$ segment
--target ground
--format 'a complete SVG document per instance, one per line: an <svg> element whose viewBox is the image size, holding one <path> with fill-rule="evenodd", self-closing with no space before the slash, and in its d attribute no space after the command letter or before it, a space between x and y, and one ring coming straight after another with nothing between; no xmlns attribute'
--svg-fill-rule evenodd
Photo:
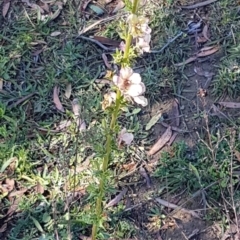
<svg viewBox="0 0 240 240"><path fill-rule="evenodd" d="M133 69L140 73L145 84L149 105L144 108L134 105L124 110L119 118L119 126L125 127L134 134L133 146L120 150L114 148L107 178L109 184L103 204L105 220L98 239L137 239L182 240L191 239L212 240L239 239L239 175L240 147L239 140L240 46L240 9L239 2L227 0L159 1L143 1L140 13L148 17L152 30L151 53L145 53L134 62ZM125 21L127 13L120 0L106 1L26 1L4 0L1 5L0 26L0 212L0 239L89 239L93 220L94 199L98 192L98 162L104 149L104 122L109 123L108 116L102 111L101 104L104 95L112 86L109 76L116 68L111 58L112 48L118 47L121 40L118 34L120 20ZM164 143L162 148L154 154L148 154L158 139ZM116 200L114 206L107 206L119 193L123 193L121 200ZM172 139L165 139L170 131Z"/></svg>

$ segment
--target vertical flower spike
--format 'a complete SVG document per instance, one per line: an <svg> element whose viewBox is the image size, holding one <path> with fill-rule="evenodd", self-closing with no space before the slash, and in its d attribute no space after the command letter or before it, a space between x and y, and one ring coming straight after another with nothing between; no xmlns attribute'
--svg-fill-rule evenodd
<svg viewBox="0 0 240 240"><path fill-rule="evenodd" d="M151 39L151 29L148 25L149 20L148 19L143 17L139 17L133 14L131 14L128 19L129 26L129 30L133 37L134 38L136 38L136 45L138 49L139 49L141 53L146 52L150 52L150 44L149 46Z"/></svg>

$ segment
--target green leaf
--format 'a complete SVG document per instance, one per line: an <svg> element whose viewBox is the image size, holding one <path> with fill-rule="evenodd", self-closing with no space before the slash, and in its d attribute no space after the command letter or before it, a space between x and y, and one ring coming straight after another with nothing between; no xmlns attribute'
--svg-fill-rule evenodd
<svg viewBox="0 0 240 240"><path fill-rule="evenodd" d="M132 115L134 115L138 114L141 110L141 108L136 108L132 111Z"/></svg>
<svg viewBox="0 0 240 240"><path fill-rule="evenodd" d="M90 4L87 6L98 15L101 15L105 13L105 11L100 7L96 5Z"/></svg>
<svg viewBox="0 0 240 240"><path fill-rule="evenodd" d="M44 213L42 217L42 221L45 223L47 223L51 220L51 216L47 213Z"/></svg>
<svg viewBox="0 0 240 240"><path fill-rule="evenodd" d="M34 224L39 231L43 233L44 231L40 224L37 220L38 219L33 218L35 217L30 216L30 217L32 220Z"/></svg>
<svg viewBox="0 0 240 240"><path fill-rule="evenodd" d="M200 184L200 176L198 172L197 168L190 163L189 164L189 168L195 175L198 179L198 180Z"/></svg>
<svg viewBox="0 0 240 240"><path fill-rule="evenodd" d="M145 129L148 130L149 130L161 119L162 113L161 112L157 114L150 119L150 120L147 124Z"/></svg>

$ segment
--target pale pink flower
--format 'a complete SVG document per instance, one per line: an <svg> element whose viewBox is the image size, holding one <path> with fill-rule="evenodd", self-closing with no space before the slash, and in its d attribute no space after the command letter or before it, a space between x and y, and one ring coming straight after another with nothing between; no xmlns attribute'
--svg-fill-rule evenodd
<svg viewBox="0 0 240 240"><path fill-rule="evenodd" d="M144 93L146 89L144 84L141 80L141 78L140 74L136 73L134 73L132 69L128 67L127 67L120 69L120 75L114 75L113 77L113 81L115 84L121 91L125 96L130 97L137 103L143 105L141 106L145 106L148 104L147 99L142 96ZM141 99L140 97L141 95Z"/></svg>
<svg viewBox="0 0 240 240"><path fill-rule="evenodd" d="M121 147L122 145L126 145L129 146L132 142L134 138L134 135L132 133L128 133L126 129L127 128L123 128L119 134L118 137L118 146Z"/></svg>

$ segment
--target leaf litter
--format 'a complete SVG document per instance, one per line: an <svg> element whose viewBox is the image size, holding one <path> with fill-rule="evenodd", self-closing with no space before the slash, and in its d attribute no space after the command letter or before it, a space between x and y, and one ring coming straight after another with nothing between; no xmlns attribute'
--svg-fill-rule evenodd
<svg viewBox="0 0 240 240"><path fill-rule="evenodd" d="M149 151L148 154L149 155L153 155L163 148L165 145L170 139L172 135L172 131L171 126L169 126L164 133L159 139L152 147Z"/></svg>
<svg viewBox="0 0 240 240"><path fill-rule="evenodd" d="M65 110L59 98L59 87L57 86L54 87L53 96L53 101L57 109L62 112L65 112Z"/></svg>

